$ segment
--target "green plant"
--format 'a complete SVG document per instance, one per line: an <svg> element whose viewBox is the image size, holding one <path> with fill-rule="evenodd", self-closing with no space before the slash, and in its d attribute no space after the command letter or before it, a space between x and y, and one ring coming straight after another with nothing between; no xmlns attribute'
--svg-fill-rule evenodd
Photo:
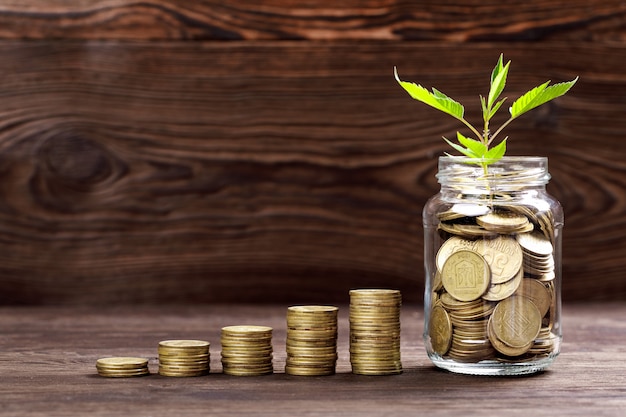
<svg viewBox="0 0 626 417"><path fill-rule="evenodd" d="M530 90L514 101L509 110L510 116L492 135L489 125L490 121L506 100L506 98L499 99L504 89L511 61L504 64L502 53L491 75L490 89L487 97L480 95L483 119L482 133L464 118L464 106L435 88L430 91L420 85L411 82L401 81L394 66L394 74L397 81L409 94L413 98L454 117L467 126L478 139L469 138L457 131L458 145L444 137L445 141L457 151L472 159L472 163L480 164L487 174L487 166L501 159L506 151L507 136L495 146L491 146L496 138L508 124L523 114L543 104L567 93L576 82L578 77L571 81L550 85L550 80Z"/></svg>

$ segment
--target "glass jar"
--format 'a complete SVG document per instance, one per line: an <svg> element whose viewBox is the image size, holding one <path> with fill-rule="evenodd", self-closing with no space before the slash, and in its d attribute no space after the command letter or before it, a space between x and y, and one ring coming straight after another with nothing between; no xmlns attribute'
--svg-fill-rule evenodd
<svg viewBox="0 0 626 417"><path fill-rule="evenodd" d="M424 300L425 316L424 339L428 356L436 366L457 373L484 375L515 375L539 372L549 366L560 352L561 336L560 302L562 209L558 201L545 192L549 177L546 157L505 157L484 169L476 160L463 157L440 157L437 177L442 189L427 202L423 212L426 278Z"/></svg>

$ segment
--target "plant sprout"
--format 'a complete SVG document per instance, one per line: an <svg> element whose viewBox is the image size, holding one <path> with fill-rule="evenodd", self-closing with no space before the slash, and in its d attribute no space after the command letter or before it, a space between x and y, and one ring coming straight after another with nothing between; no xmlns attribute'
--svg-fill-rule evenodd
<svg viewBox="0 0 626 417"><path fill-rule="evenodd" d="M490 89L487 97L480 95L483 119L482 133L464 118L464 106L435 88L430 91L420 85L411 82L401 81L394 66L394 74L397 81L409 94L413 98L456 118L469 128L477 139L469 138L457 131L457 138L458 144L443 138L450 146L462 154L472 159L471 163L481 164L486 175L488 165L498 161L505 155L507 136L494 146L494 141L506 126L523 114L568 92L578 79L578 77L571 81L550 85L550 80L530 90L514 101L509 109L510 117L492 133L489 124L491 120L506 100L506 98L499 99L505 87L511 60L504 64L502 53L491 75Z"/></svg>

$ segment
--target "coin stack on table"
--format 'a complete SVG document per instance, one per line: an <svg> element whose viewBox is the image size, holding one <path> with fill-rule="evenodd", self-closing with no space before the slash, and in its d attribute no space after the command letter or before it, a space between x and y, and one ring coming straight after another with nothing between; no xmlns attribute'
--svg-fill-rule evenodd
<svg viewBox="0 0 626 417"><path fill-rule="evenodd" d="M273 369L272 328L267 326L245 325L239 325L235 326L229 326L221 328L221 344L222 348L221 359L224 374L239 376L255 376L273 374Z"/></svg>
<svg viewBox="0 0 626 417"><path fill-rule="evenodd" d="M148 359L133 357L109 357L96 360L96 367L99 375L106 377L115 377L119 378L124 377L133 377L149 375L148 363Z"/></svg>
<svg viewBox="0 0 626 417"><path fill-rule="evenodd" d="M464 362L476 362L484 360L518 361L552 353L557 336L552 333L556 303L553 281L555 277L554 246L554 229L550 212L534 212L526 206L500 204L494 207L460 204L439 215L439 230L444 240L436 255L436 271L432 280L431 307L428 328L432 350L443 358Z"/></svg>
<svg viewBox="0 0 626 417"><path fill-rule="evenodd" d="M160 342L158 347L159 367L159 374L164 376L179 377L185 377L200 376L208 374L210 370L210 355L209 351L210 343L206 341L198 340L166 340Z"/></svg>
<svg viewBox="0 0 626 417"><path fill-rule="evenodd" d="M381 289L358 289L350 291L350 310L349 314L350 328L350 359L353 373L365 375L385 375L398 374L402 372L400 349L400 318L401 294L399 290Z"/></svg>
<svg viewBox="0 0 626 417"><path fill-rule="evenodd" d="M309 305L307 306L293 306L288 308L287 312L286 361L285 372L290 375L313 376L331 375L335 373L337 358L337 318L338 308L333 306L325 306Z"/></svg>

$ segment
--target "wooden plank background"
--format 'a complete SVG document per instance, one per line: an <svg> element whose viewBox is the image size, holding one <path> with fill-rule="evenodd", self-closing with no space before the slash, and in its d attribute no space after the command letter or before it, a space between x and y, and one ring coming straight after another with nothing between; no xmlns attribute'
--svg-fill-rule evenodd
<svg viewBox="0 0 626 417"><path fill-rule="evenodd" d="M564 240L564 300L626 300L626 203L626 80L623 64L626 53L626 6L620 1L435 2L382 0L327 2L277 0L265 1L25 1L0 1L0 304L51 304L265 302L346 302L348 288L372 286L401 288L406 301L420 301L423 287L421 208L436 190L436 160L447 148L440 137L462 128L453 120L410 99L393 80L392 67L397 66L402 78L438 88L467 105L469 120L479 120L478 94L487 94L489 75L501 51L512 63L506 95L513 98L545 80L564 81L580 75L580 81L568 95L521 118L508 128L510 155L548 155L553 178L548 190L563 203L566 216Z"/></svg>

